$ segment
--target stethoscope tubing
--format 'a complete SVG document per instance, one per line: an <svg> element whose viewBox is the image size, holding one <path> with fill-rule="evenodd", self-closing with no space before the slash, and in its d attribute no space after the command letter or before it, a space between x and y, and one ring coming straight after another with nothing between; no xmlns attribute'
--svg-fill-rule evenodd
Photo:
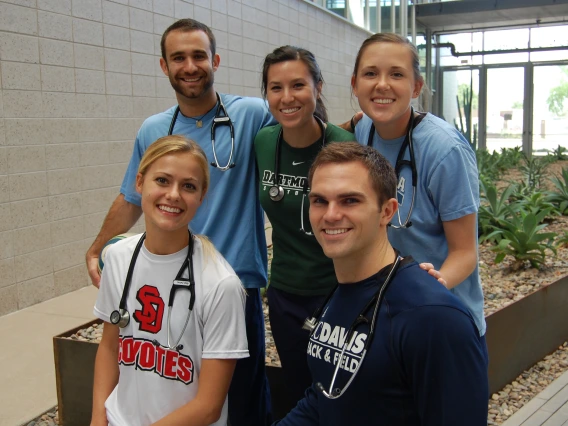
<svg viewBox="0 0 568 426"><path fill-rule="evenodd" d="M235 149L235 142L234 138L235 134L234 130L234 126L230 118L219 94L216 92L217 102L217 107L211 127L211 138L212 150L214 161L209 164L221 171L227 171L235 167L235 163L232 161ZM215 137L215 133L217 125L225 125L229 127L231 139L231 148L229 158L227 163L224 167L220 165L216 154ZM180 110L179 104L175 109L168 132L168 136L173 134L173 132Z"/></svg>
<svg viewBox="0 0 568 426"><path fill-rule="evenodd" d="M413 131L416 125L418 124L415 119L415 113L412 106L410 109L410 115L405 138L399 150L395 164L395 172L398 180L399 179L403 165L407 165L411 168L412 184L413 190L410 205L407 216L403 224L400 214L400 209L397 209L397 216L399 225L394 225L389 222L389 226L395 229L408 228L413 225L410 220L415 202L418 179L413 140ZM374 123L372 123L369 132L367 146L373 147L373 141L376 131ZM407 148L408 148L410 160L405 160L404 155Z"/></svg>
<svg viewBox="0 0 568 426"><path fill-rule="evenodd" d="M188 252L186 257L172 284L170 291L168 302L167 331L167 348L172 349L177 348L185 332L195 301L195 285L193 263L193 258L194 242L193 237L188 229L189 237ZM146 233L143 233L136 246L133 253L125 281L121 298L119 305L119 309L111 312L111 323L117 325L121 328L125 328L128 324L130 320L130 315L126 307L126 301L129 291L133 273L136 262L143 243L146 237ZM188 306L188 312L184 326L175 344L171 346L171 313L176 291L181 288L187 288L190 293L190 300ZM189 277L186 279L182 278L183 273L187 268Z"/></svg>
<svg viewBox="0 0 568 426"><path fill-rule="evenodd" d="M397 272L403 258L396 252L396 258L387 276L377 291L360 312L349 328L339 357L336 363L328 391L320 382L316 382L316 387L329 399L336 399L345 393L355 378L363 362L374 337L377 319L385 294L389 286ZM354 335L355 328L360 324L364 322L368 322L365 315L374 302L375 304L368 335L363 348L360 361L345 386L341 389L333 389L346 350L350 345ZM307 320L315 324L310 333L311 337L321 317L321 313L335 293L338 287L337 285L328 296L322 305L317 309L312 318Z"/></svg>
<svg viewBox="0 0 568 426"><path fill-rule="evenodd" d="M284 190L280 184L279 185L280 170L281 150L283 138L283 130L281 126L278 134L276 143L275 152L274 170L273 179L273 184L269 190L269 196L272 201L278 202L284 198ZM326 143L326 136L325 132L326 130L323 121L318 117L314 115L314 116L322 134L321 139L322 140L321 147L322 149ZM307 188L304 188L304 193L306 192Z"/></svg>

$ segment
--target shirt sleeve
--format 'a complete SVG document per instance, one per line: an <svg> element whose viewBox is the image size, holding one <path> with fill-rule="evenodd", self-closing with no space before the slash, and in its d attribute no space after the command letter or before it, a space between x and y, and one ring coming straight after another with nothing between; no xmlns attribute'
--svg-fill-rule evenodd
<svg viewBox="0 0 568 426"><path fill-rule="evenodd" d="M439 213L442 221L450 221L477 212L479 205L479 188L478 171L475 156L472 150L461 141L458 141L438 163L435 167L428 183L428 190Z"/></svg>
<svg viewBox="0 0 568 426"><path fill-rule="evenodd" d="M411 388L415 398L416 408L423 426L479 426L487 422L488 381L487 366L481 339L473 320L460 310L445 306L425 306L397 315L393 322L393 346L396 356L400 361L404 377Z"/></svg>
<svg viewBox="0 0 568 426"><path fill-rule="evenodd" d="M93 312L96 317L106 322L110 322L110 314L119 308L119 304L122 294L121 292L124 287L124 283L120 282L118 266L117 264L118 260L114 252L115 247L109 247L109 248L105 257L105 265L103 269L98 293Z"/></svg>
<svg viewBox="0 0 568 426"><path fill-rule="evenodd" d="M203 358L212 359L237 359L249 357L245 323L245 293L241 283L235 274L222 279L205 297L203 312L204 323L203 334Z"/></svg>
<svg viewBox="0 0 568 426"><path fill-rule="evenodd" d="M303 399L299 401L295 408L287 414L285 418L273 424L272 426L319 426L318 397L318 392L315 388L315 384L311 384L313 385L307 389Z"/></svg>
<svg viewBox="0 0 568 426"><path fill-rule="evenodd" d="M136 189L136 177L141 159L145 151L145 149L141 141L140 134L140 130L135 141L132 155L131 157L120 188L120 192L124 195L125 200L130 203L140 206L141 204L141 198Z"/></svg>

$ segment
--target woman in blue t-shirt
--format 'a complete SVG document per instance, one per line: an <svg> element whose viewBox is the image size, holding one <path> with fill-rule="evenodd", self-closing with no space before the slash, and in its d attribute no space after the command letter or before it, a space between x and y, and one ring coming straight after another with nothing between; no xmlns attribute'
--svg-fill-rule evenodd
<svg viewBox="0 0 568 426"><path fill-rule="evenodd" d="M412 100L418 98L424 83L420 70L417 49L407 39L395 34L378 33L364 41L357 55L351 82L353 94L358 98L359 105L365 115L356 127L355 134L359 143L373 146L395 166L398 180L397 191L399 210L389 228L389 240L404 256L411 255L419 262L431 262L422 265L425 269L434 267L430 272L463 301L470 311L481 335L485 335L485 323L483 311L483 297L478 268L477 223L477 212L479 204L479 186L475 155L469 144L453 126L433 115L415 112L411 106Z"/></svg>

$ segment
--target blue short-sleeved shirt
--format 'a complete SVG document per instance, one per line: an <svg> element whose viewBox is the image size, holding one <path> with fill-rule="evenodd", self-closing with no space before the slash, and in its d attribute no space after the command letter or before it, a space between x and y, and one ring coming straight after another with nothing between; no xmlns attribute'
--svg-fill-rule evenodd
<svg viewBox="0 0 568 426"><path fill-rule="evenodd" d="M410 255L419 262L430 262L438 270L448 255L448 246L442 222L454 220L470 214L477 213L479 205L479 185L475 154L468 143L456 129L443 120L431 114L427 114L413 131L413 140L418 178L415 202L411 218L412 226L406 229L396 229L389 227L388 234L391 244L400 251L403 256ZM484 335L486 328L483 309L484 302L478 267L476 265L474 272L451 291L462 300L471 313L479 330L480 335ZM407 215L412 195L412 181L410 167L404 166L401 171L397 189L401 221L404 222ZM372 145L394 165L405 137L385 141L375 132ZM356 137L360 144L367 144L372 121L369 117L365 116L356 126ZM409 159L408 149L403 158ZM395 214L394 223L398 225L398 219Z"/></svg>
<svg viewBox="0 0 568 426"><path fill-rule="evenodd" d="M265 287L267 280L267 263L264 218L257 194L257 176L253 143L256 134L262 127L275 123L264 101L260 98L242 97L224 94L220 94L235 131L235 148L233 156L235 167L225 172L210 166L211 180L209 190L202 204L190 224L191 231L208 236L217 248L232 266L246 288L256 288ZM135 179L141 158L148 146L159 138L167 135L175 107L150 117L144 121L137 135L132 156L120 190L126 201L140 206L140 196L135 189ZM197 142L204 150L210 162L214 161L211 139L211 127L217 108L215 107L202 118L203 124L201 128L197 127L195 119L185 117L179 112L172 134L181 134ZM228 162L231 146L231 140L228 126L217 126L215 137L216 154L220 165L225 166Z"/></svg>

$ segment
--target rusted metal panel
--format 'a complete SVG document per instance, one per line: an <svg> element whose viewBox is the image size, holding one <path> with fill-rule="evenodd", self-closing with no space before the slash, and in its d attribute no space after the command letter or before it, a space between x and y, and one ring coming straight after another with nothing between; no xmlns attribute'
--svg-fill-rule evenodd
<svg viewBox="0 0 568 426"><path fill-rule="evenodd" d="M67 338L78 331L100 322L100 320L94 320L56 336L53 339L58 405L59 425L64 426L90 425L92 406L92 394L95 356L98 348L98 343L73 340Z"/></svg>
<svg viewBox="0 0 568 426"><path fill-rule="evenodd" d="M489 366L489 378L490 392L495 393L514 380L517 376L552 352L559 346L568 339L568 276L561 279L486 317L487 327L486 337L490 361Z"/></svg>

